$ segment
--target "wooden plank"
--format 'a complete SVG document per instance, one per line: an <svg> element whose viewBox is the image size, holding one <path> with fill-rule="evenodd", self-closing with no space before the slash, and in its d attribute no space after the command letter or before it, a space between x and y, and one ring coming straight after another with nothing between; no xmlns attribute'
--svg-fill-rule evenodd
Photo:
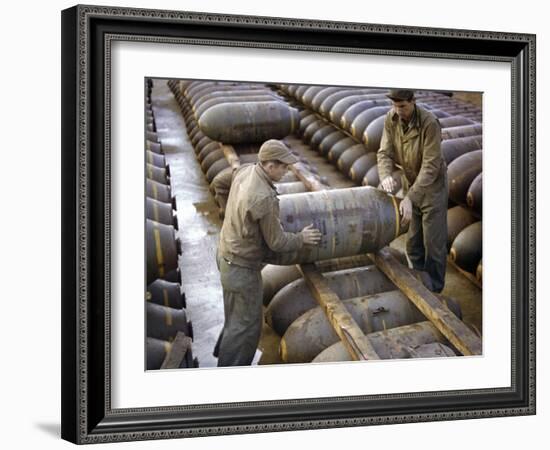
<svg viewBox="0 0 550 450"><path fill-rule="evenodd" d="M191 347L192 339L181 332L178 332L172 344L170 352L166 356L160 368L163 369L172 369L179 368L187 352Z"/></svg>
<svg viewBox="0 0 550 450"><path fill-rule="evenodd" d="M311 173L303 163L299 162L289 166L291 171L296 175L299 180L303 183L309 191L316 191L330 189L327 185L322 184L315 175Z"/></svg>
<svg viewBox="0 0 550 450"><path fill-rule="evenodd" d="M232 169L236 169L236 168L240 167L240 159L233 146L229 145L222 145L222 150L227 161Z"/></svg>
<svg viewBox="0 0 550 450"><path fill-rule="evenodd" d="M298 266L304 278L306 283L313 295L324 311L333 328L354 360L375 360L380 359L370 342L336 294L332 290L324 277L313 264L303 264Z"/></svg>
<svg viewBox="0 0 550 450"><path fill-rule="evenodd" d="M481 339L477 336L461 321L430 291L419 281L415 277L410 269L397 261L385 247L372 256L378 268L384 272L388 277L415 305L454 346L464 355L481 355L482 351Z"/></svg>

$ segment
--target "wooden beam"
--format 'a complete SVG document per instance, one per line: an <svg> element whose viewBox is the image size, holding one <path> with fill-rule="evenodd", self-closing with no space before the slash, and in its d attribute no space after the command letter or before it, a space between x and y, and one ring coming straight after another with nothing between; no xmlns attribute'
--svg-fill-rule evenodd
<svg viewBox="0 0 550 450"><path fill-rule="evenodd" d="M307 285L315 298L321 306L334 330L339 337L354 360L375 360L380 359L369 341L339 298L332 290L324 277L313 264L303 264L298 266L304 278Z"/></svg>
<svg viewBox="0 0 550 450"><path fill-rule="evenodd" d="M161 369L172 369L179 368L182 362L185 357L187 352L191 347L192 339L181 332L178 332L175 339L172 343L171 348L169 352L166 356L160 368Z"/></svg>
<svg viewBox="0 0 550 450"><path fill-rule="evenodd" d="M232 169L236 169L236 168L240 167L240 159L233 146L229 145L222 145L222 150L227 161Z"/></svg>
<svg viewBox="0 0 550 450"><path fill-rule="evenodd" d="M388 277L414 304L455 347L464 355L481 355L482 351L481 339L477 336L460 320L430 291L419 281L415 277L410 269L397 261L385 247L372 256L378 268L384 272Z"/></svg>
<svg viewBox="0 0 550 450"><path fill-rule="evenodd" d="M322 184L314 174L310 172L304 164L299 162L289 166L291 171L295 174L300 181L304 184L309 191L317 191L329 189L327 185Z"/></svg>
<svg viewBox="0 0 550 450"><path fill-rule="evenodd" d="M333 259L322 260L314 262L315 266L319 269L320 272L330 272L347 269L369 265L375 265L368 255L364 254L357 255L344 257Z"/></svg>

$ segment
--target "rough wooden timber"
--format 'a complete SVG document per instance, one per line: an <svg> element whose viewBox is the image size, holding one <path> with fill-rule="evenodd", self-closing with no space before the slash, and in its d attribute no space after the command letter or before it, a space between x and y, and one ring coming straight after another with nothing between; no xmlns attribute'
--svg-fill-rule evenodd
<svg viewBox="0 0 550 450"><path fill-rule="evenodd" d="M373 360L380 359L372 346L358 325L352 317L336 294L331 290L323 276L313 264L303 264L299 266L306 283L314 296L326 313L328 319L336 333L343 343L354 360Z"/></svg>
<svg viewBox="0 0 550 450"><path fill-rule="evenodd" d="M401 264L385 248L374 254L372 258L377 266L415 305L458 350L464 355L481 355L482 351L481 339L477 336L447 308L443 304L439 299L416 279L409 269Z"/></svg>
<svg viewBox="0 0 550 450"><path fill-rule="evenodd" d="M298 179L304 184L309 191L318 191L322 190L329 189L329 187L321 183L306 167L303 163L299 162L290 166L289 166L291 171L295 174Z"/></svg>
<svg viewBox="0 0 550 450"><path fill-rule="evenodd" d="M232 169L237 169L240 165L240 159L233 146L229 145L222 145L222 150L225 157L227 161Z"/></svg>
<svg viewBox="0 0 550 450"><path fill-rule="evenodd" d="M160 368L163 369L174 369L179 368L186 354L191 347L192 339L181 332L178 332L175 339L172 343L171 348L169 352L166 356Z"/></svg>

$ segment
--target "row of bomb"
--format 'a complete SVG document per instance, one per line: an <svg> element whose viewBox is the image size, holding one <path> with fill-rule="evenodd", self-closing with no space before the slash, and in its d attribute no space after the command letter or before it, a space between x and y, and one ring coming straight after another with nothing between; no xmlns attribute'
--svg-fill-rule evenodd
<svg viewBox="0 0 550 450"><path fill-rule="evenodd" d="M190 140L202 169L213 192L213 183L216 177L228 176L237 165L257 162L257 153L262 142L273 137L284 137L294 130L298 123L297 110L289 107L287 103L267 85L220 82L196 81L183 81L169 80L168 85L171 89L182 112ZM307 189L294 175L288 174L276 187L280 193L303 192ZM319 178L315 173L315 168L308 165L307 161L302 160L301 164L314 177ZM220 205L222 215L224 207Z"/></svg>
<svg viewBox="0 0 550 450"><path fill-rule="evenodd" d="M185 296L181 288L181 275L178 265L178 257L181 253L181 244L174 234L178 228L177 217L174 213L175 201L171 194L170 183L170 167L166 163L163 147L157 132L154 112L151 100L153 80L148 79L145 109L146 131L146 143L145 148L146 170L146 281L147 285L146 298L146 369L151 370L163 368L198 367L198 361L193 359L191 345L193 334L191 322L187 320Z"/></svg>
<svg viewBox="0 0 550 450"><path fill-rule="evenodd" d="M358 184L376 186L380 185L376 153L380 145L386 115L391 108L391 102L386 96L387 90L313 86L279 85L280 90L285 93L300 111L300 124L298 132L302 140L338 167L340 171ZM417 102L438 117L442 127L442 155L448 166L450 207L457 206L449 210L449 257L463 270L477 274L481 282L481 222L482 202L482 128L480 122L481 112L478 107L461 102L443 94L431 92L417 92ZM401 187L402 171L396 170L393 174L397 192ZM464 229L459 239L455 240Z"/></svg>

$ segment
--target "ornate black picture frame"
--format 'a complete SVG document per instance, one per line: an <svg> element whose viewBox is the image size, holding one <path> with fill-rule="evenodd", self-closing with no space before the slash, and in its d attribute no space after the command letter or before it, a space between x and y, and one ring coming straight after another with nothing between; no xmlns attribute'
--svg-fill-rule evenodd
<svg viewBox="0 0 550 450"><path fill-rule="evenodd" d="M523 34L316 21L88 6L76 6L62 12L62 379L62 437L77 444L291 430L535 414L535 35ZM502 388L341 397L127 409L113 409L111 405L111 365L110 342L111 324L110 221L110 48L115 40L136 40L161 44L184 42L197 44L330 52L374 54L505 62L511 65L512 141L512 263L511 386Z"/></svg>

